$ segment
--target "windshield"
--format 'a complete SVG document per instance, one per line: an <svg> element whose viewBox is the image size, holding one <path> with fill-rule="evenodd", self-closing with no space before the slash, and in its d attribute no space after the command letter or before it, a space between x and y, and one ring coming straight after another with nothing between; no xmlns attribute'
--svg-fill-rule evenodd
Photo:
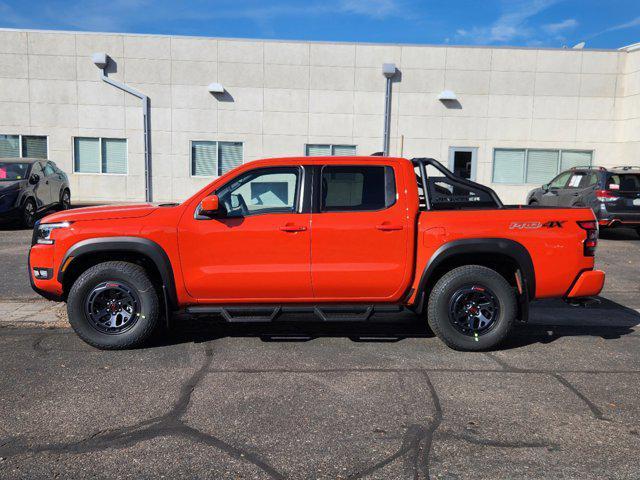
<svg viewBox="0 0 640 480"><path fill-rule="evenodd" d="M30 164L28 163L0 162L0 181L9 181L22 180L27 178Z"/></svg>

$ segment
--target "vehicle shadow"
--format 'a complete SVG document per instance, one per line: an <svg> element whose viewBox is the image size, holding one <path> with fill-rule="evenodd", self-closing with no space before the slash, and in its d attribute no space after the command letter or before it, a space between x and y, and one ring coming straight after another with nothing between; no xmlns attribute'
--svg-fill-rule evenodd
<svg viewBox="0 0 640 480"><path fill-rule="evenodd" d="M172 318L170 330L161 330L147 346L156 347L192 342L199 343L227 337L254 337L266 342L304 342L323 337L348 338L354 342L397 342L409 338L430 338L434 337L425 320L410 312L377 314L366 322L322 322L312 315L284 315L274 322L264 323L227 323L216 317L205 317L191 318L185 315L177 315ZM606 340L617 339L634 332L633 328L640 323L640 313L605 298L599 298L600 304L589 307L573 307L559 300L545 300L532 303L530 322L516 327L512 335L497 350L507 350L539 343L547 344L564 337L577 337L584 336L599 337Z"/></svg>
<svg viewBox="0 0 640 480"><path fill-rule="evenodd" d="M630 228L615 228L611 229L601 229L599 232L599 238L606 240L612 240L616 241L625 240L640 240L640 236L634 229Z"/></svg>

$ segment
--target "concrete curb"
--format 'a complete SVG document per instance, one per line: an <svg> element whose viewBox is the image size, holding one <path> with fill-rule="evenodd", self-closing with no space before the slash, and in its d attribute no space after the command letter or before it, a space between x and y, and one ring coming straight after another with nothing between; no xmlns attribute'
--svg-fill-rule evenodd
<svg viewBox="0 0 640 480"><path fill-rule="evenodd" d="M64 328L69 327L66 311L66 304L62 303L36 300L38 301L20 302L0 301L0 326L31 326L51 328Z"/></svg>

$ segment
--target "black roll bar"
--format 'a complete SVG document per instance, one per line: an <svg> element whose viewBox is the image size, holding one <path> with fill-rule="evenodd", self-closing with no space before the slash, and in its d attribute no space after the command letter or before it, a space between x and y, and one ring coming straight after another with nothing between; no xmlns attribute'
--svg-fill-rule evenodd
<svg viewBox="0 0 640 480"><path fill-rule="evenodd" d="M423 157L421 158L412 158L411 160L414 165L418 167L420 172L423 191L425 196L425 200L426 210L430 209L430 205L428 197L426 166L430 165L435 168L447 178L461 184L472 188L476 190L484 192L488 194L496 204L497 208L503 208L503 203L493 189L486 186L455 175L438 161L432 158Z"/></svg>

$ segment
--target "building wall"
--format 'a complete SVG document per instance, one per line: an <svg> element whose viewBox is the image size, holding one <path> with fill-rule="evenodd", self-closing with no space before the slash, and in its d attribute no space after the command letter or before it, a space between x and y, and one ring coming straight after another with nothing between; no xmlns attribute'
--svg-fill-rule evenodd
<svg viewBox="0 0 640 480"><path fill-rule="evenodd" d="M73 136L127 137L129 175L71 174L74 201L139 201L144 199L143 139L140 101L100 81L99 72L90 59L93 52L104 51L116 62L108 75L146 93L151 98L154 188L154 201L184 200L209 180L190 176L190 141L195 140L243 141L245 162L262 157L302 155L306 143L356 144L360 155L382 150L385 77L381 74L381 63L393 61L401 72L393 87L391 137L391 155L435 157L448 163L449 147L478 147L477 181L491 185L494 147L556 148L594 150L595 165L640 164L640 52L448 47L261 41L159 36L0 30L0 134L48 134L50 157L69 173L73 172ZM530 185L492 185L506 202L523 202ZM460 102L452 109L436 99L443 89L454 90ZM220 82L228 93L214 98L206 89L210 82Z"/></svg>

